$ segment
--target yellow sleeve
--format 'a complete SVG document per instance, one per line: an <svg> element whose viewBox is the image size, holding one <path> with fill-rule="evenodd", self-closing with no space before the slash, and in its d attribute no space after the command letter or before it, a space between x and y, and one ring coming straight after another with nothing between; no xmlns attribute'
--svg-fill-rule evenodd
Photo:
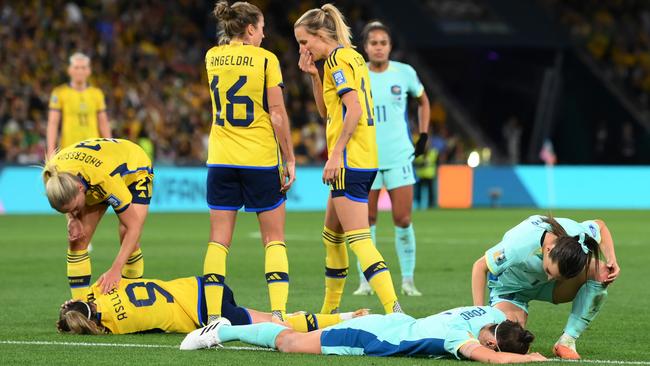
<svg viewBox="0 0 650 366"><path fill-rule="evenodd" d="M106 110L105 98L104 94L101 89L97 88L96 98L97 112L102 112Z"/></svg>
<svg viewBox="0 0 650 366"><path fill-rule="evenodd" d="M284 87L282 75L280 66L279 62L277 58L273 53L267 59L267 63L265 72L266 74L266 88L269 88L277 86Z"/></svg>
<svg viewBox="0 0 650 366"><path fill-rule="evenodd" d="M111 177L106 181L102 184L105 191L107 195L105 201L108 204L114 209L115 213L120 213L127 209L131 202L132 196L130 192L121 178L117 177Z"/></svg>
<svg viewBox="0 0 650 366"><path fill-rule="evenodd" d="M54 110L58 110L59 112L62 108L62 104L63 104L61 99L62 97L60 88L56 87L52 92L49 103L49 109Z"/></svg>
<svg viewBox="0 0 650 366"><path fill-rule="evenodd" d="M326 71L329 75L325 76L332 78L334 84L338 95L341 96L349 91L357 89L353 71L348 61L342 56L337 57L337 50L326 60L327 65Z"/></svg>

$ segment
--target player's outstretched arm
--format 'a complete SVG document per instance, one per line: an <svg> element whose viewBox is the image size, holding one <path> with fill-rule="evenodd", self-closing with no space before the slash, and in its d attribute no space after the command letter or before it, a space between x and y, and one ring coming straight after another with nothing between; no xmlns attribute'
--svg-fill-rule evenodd
<svg viewBox="0 0 650 366"><path fill-rule="evenodd" d="M620 272L620 268L617 262L616 257L613 240L612 236L608 228L603 220L597 219L593 221L595 221L598 225L600 229L601 240L600 247L602 251L605 256L607 268L608 268L609 272L606 283L607 284L611 283L616 280Z"/></svg>
<svg viewBox="0 0 650 366"><path fill-rule="evenodd" d="M489 348L473 343L469 343L464 345L459 349L459 353L472 360L484 363L495 363L499 364L512 363L523 363L539 361L545 361L548 359L539 353L524 354L520 354L505 352L497 352Z"/></svg>
<svg viewBox="0 0 650 366"><path fill-rule="evenodd" d="M121 278L121 271L130 256L136 249L141 235L142 229L146 215L146 210L143 215L132 203L123 211L118 214L118 218L121 226L124 226L124 234L121 241L121 247L110 269L99 277L98 284L104 294L117 287Z"/></svg>
<svg viewBox="0 0 650 366"><path fill-rule="evenodd" d="M472 289L473 305L478 306L484 305L485 294L486 280L488 269L486 261L485 256L481 256L474 264L472 270L472 278L471 283Z"/></svg>

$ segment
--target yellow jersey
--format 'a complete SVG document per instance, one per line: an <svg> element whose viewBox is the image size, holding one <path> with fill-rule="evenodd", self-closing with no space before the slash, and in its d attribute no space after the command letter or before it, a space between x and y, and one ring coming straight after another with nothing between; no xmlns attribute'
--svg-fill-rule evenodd
<svg viewBox="0 0 650 366"><path fill-rule="evenodd" d="M119 286L104 295L96 283L91 286L87 295L86 301L93 302L97 305L97 311L102 325L109 329L114 334L123 334L152 331L161 331L169 333L188 333L200 327L199 316L202 286L199 286L199 277L189 277L167 281L151 279L121 279Z"/></svg>
<svg viewBox="0 0 650 366"><path fill-rule="evenodd" d="M215 46L206 53L205 60L213 110L212 126L210 135L207 166L243 167L275 167L281 163L278 144L276 140L268 111L267 89L276 86L283 87L281 71L277 57L272 53L262 48L237 42L231 42L226 45Z"/></svg>
<svg viewBox="0 0 650 366"><path fill-rule="evenodd" d="M77 90L67 84L63 84L53 89L49 104L49 109L53 110L57 110L61 112L61 128L60 147L65 147L82 140L93 138L100 137L98 126L98 113L106 110L105 100L103 92L98 88L90 86L81 91Z"/></svg>
<svg viewBox="0 0 650 366"><path fill-rule="evenodd" d="M362 114L353 135L344 149L342 167L353 170L376 170L378 166L376 135L373 112L374 108L371 92L369 73L364 57L351 48L338 47L325 60L324 69L323 96L327 112L327 118L326 135L328 151L332 151L341 134L345 115L345 107L342 101L342 96L346 93L353 90L357 92Z"/></svg>
<svg viewBox="0 0 650 366"><path fill-rule="evenodd" d="M143 184L142 176L152 177L153 171L151 161L144 151L136 144L128 140L107 138L101 138L82 141L76 144L67 147L57 153L47 164L56 166L58 172L67 172L79 177L86 188L86 205L95 205L101 203L106 203L112 206L116 213L124 211L130 204L132 200L132 195L128 188L132 183ZM145 187L135 187L138 191Z"/></svg>

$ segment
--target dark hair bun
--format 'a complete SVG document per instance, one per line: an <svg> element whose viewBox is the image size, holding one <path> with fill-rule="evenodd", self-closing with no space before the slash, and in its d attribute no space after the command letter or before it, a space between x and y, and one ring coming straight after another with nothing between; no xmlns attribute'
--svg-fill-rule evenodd
<svg viewBox="0 0 650 366"><path fill-rule="evenodd" d="M520 341L523 343L532 343L535 338L535 337L530 331L526 330L525 330L521 333L520 337Z"/></svg>
<svg viewBox="0 0 650 366"><path fill-rule="evenodd" d="M214 10L214 14L217 19L224 21L228 21L234 19L236 16L236 12L231 8L230 4L226 1L219 1L215 6Z"/></svg>

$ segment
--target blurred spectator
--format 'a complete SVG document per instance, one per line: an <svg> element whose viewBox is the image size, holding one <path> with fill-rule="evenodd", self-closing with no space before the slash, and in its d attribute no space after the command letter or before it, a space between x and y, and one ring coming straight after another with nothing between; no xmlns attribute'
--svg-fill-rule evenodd
<svg viewBox="0 0 650 366"><path fill-rule="evenodd" d="M130 1L122 0L87 2L26 0L19 2L1 2L0 7L0 130L0 162L31 163L42 161L45 122L48 98L53 87L66 81L65 72L70 54L78 50L91 56L93 73L91 83L104 91L110 123L115 137L140 140L151 149L159 164L204 164L209 131L212 125L212 108L205 76L204 56L206 51L216 43L216 23L211 13L215 1L187 0L168 2ZM316 1L269 1L257 1L265 16L265 38L262 46L277 54L281 62L292 127L304 141L304 162L309 163L323 163L325 143L322 122L315 110L311 95L311 83L297 70L298 52L293 35L293 23L305 10L321 5ZM356 35L372 14L361 11L367 0L341 7Z"/></svg>

